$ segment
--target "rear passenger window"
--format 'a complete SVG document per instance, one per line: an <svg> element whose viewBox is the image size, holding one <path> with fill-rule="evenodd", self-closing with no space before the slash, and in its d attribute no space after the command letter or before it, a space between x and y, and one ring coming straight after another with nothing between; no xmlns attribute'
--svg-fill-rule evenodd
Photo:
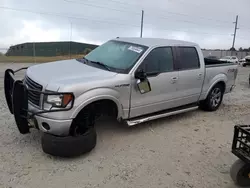
<svg viewBox="0 0 250 188"><path fill-rule="evenodd" d="M141 68L147 73L157 73L173 71L173 60L172 49L169 47L159 47L161 48L156 48L151 51L147 56L142 63L140 67Z"/></svg>
<svg viewBox="0 0 250 188"><path fill-rule="evenodd" d="M195 48L193 47L178 47L179 57L180 57L179 62L179 69L182 70L192 69L196 69L200 67L200 64L198 54Z"/></svg>

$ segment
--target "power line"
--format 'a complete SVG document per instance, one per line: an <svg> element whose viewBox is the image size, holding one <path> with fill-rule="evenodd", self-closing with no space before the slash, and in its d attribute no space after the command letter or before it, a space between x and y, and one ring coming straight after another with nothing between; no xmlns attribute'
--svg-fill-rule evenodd
<svg viewBox="0 0 250 188"><path fill-rule="evenodd" d="M209 18L206 17L196 16L196 19L200 19L214 21L225 23L230 23L232 22L220 20ZM175 15L186 16L191 16L188 14L178 13L174 12L166 11L164 12Z"/></svg>
<svg viewBox="0 0 250 188"><path fill-rule="evenodd" d="M188 32L195 33L206 35L217 35L226 36L230 36L230 34L226 35L228 34L213 33L201 32L197 31L199 32L195 31L192 30L191 32L191 30L187 31L183 30L169 29L156 28L159 29L161 31L172 31L183 32L190 33ZM146 25L148 25L147 23Z"/></svg>
<svg viewBox="0 0 250 188"><path fill-rule="evenodd" d="M109 0L110 3L110 1L113 2L120 4L127 5L133 5L133 4L127 3L119 1L113 0ZM191 23L195 24L200 25L200 23L194 22L193 21L181 20L177 19L179 20L174 20L177 21L189 23ZM157 16L153 15L156 17L163 19L169 19L168 17L162 16ZM216 20L217 21L218 21L226 23L230 23L230 24L232 23L228 21ZM165 12L166 12L166 11L162 9L158 9L156 10L161 10ZM71 1L67 0L63 0L69 2L73 2L72 0ZM213 25L216 26L221 27L221 25ZM78 2L74 1L75 4L76 3L80 3ZM213 19L207 18L205 18L211 20ZM180 13L175 13L179 15ZM82 3L80 1L81 5ZM184 14L180 14L182 15L184 15ZM134 6L135 5L136 5L135 3ZM171 13L173 13L172 11Z"/></svg>
<svg viewBox="0 0 250 188"><path fill-rule="evenodd" d="M199 23L187 20L175 19L172 21L184 22L185 23L189 23L197 25L205 25L211 27L209 28L214 28L212 27L217 28L225 28L220 25L213 25L213 26L201 23ZM163 16L165 17L161 16L156 17L162 19L173 20L171 18L167 17Z"/></svg>
<svg viewBox="0 0 250 188"><path fill-rule="evenodd" d="M248 40L250 41L249 37L244 38L242 37L238 37L237 35L237 39Z"/></svg>
<svg viewBox="0 0 250 188"><path fill-rule="evenodd" d="M168 11L164 9L154 8L150 7L150 9L155 10L159 10L165 13L167 13L176 15L185 16L192 16L188 14L174 12ZM203 17L199 16L199 17L196 16L197 19L201 19L206 20L215 21L223 23L231 23L230 21L220 20L211 18ZM114 2L119 4L130 5L128 6L140 5L138 4L132 4L124 2L114 0L110 0L108 1ZM79 4L86 4L81 1L67 0L63 0L63 1ZM92 7L92 5L94 6L96 5L91 4ZM89 6L91 5L89 4L88 4ZM105 8L107 8L106 6ZM139 14L138 12L137 14Z"/></svg>
<svg viewBox="0 0 250 188"><path fill-rule="evenodd" d="M0 9L5 9L15 11L25 12L37 14L48 15L60 17L64 17L74 19L79 19L84 20L97 22L102 23L114 24L115 25L127 26L139 28L141 26L126 24L111 22L104 20L95 20L82 17L69 16L62 14L49 12L45 12L35 11L24 9L20 9L8 7L0 6ZM118 19L117 21L119 21Z"/></svg>
<svg viewBox="0 0 250 188"><path fill-rule="evenodd" d="M109 2L114 2L119 4L130 5L139 5L137 3L133 4L120 1L114 0L109 0ZM83 1L85 2L86 0L78 0L82 2ZM91 0L89 1L91 1L94 2ZM88 2L89 0L87 0Z"/></svg>
<svg viewBox="0 0 250 188"><path fill-rule="evenodd" d="M117 9L108 7L101 6L97 5L89 4L81 2L78 2L70 0L62 0L69 3L83 4L87 6L93 7L100 8L108 9L120 12L124 12L137 14L140 15L140 13L138 13L130 11Z"/></svg>
<svg viewBox="0 0 250 188"><path fill-rule="evenodd" d="M241 30L246 30L250 31L250 28L245 27L241 27Z"/></svg>
<svg viewBox="0 0 250 188"><path fill-rule="evenodd" d="M203 5L199 4L196 4L185 1L179 0L174 1L181 4L188 4L192 6L200 7ZM224 8L223 11L225 13L234 14L236 13L226 11Z"/></svg>
<svg viewBox="0 0 250 188"><path fill-rule="evenodd" d="M36 14L51 15L51 16L64 17L68 18L84 20L97 22L101 23L105 23L117 25L122 26L127 26L139 28L141 27L138 25L134 25L126 24L111 22L104 20L95 20L87 18L81 17L71 16L63 14L48 12L41 12L23 9L20 9L8 7L0 6L0 9L5 9L15 11L27 12ZM207 35L220 35L227 36L226 34L212 33L201 32L193 31L175 30L169 29L165 29L159 28L159 30L164 31L170 31L187 32L187 33L192 32ZM149 27L149 24L145 24L148 25ZM119 21L118 19L117 21ZM187 22L189 22L188 20ZM150 26L152 26L151 24Z"/></svg>

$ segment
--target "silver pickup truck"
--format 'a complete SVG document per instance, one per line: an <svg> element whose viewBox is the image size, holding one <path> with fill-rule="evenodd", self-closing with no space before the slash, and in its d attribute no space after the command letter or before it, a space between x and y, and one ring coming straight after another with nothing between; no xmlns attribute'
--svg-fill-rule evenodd
<svg viewBox="0 0 250 188"><path fill-rule="evenodd" d="M147 121L193 110L199 107L204 110L211 111L217 110L221 103L224 94L231 92L235 85L235 81L238 71L237 64L211 59L205 59L199 46L194 43L176 40L145 38L115 38L104 43L82 58L39 64L28 67L23 80L15 80L15 71L9 69L5 71L5 96L10 111L14 116L19 131L23 134L29 133L31 127L43 131L42 142L43 151L52 155L66 156L75 156L92 150L96 144L95 120L102 115L108 115L114 117L120 122L125 122L129 127Z"/></svg>

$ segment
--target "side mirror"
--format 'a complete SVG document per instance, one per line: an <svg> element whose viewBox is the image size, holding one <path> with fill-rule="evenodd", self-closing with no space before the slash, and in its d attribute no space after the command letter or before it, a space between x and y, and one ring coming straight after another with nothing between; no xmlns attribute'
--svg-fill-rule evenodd
<svg viewBox="0 0 250 188"><path fill-rule="evenodd" d="M151 87L149 82L147 78L143 81L139 80L137 80L137 86L141 94L143 94L147 93L151 91Z"/></svg>
<svg viewBox="0 0 250 188"><path fill-rule="evenodd" d="M136 71L135 76L136 79L138 79L136 85L137 83L138 90L139 90L141 94L143 94L147 93L151 91L151 87L149 81L148 82L146 71L145 73L143 69L138 69L140 70Z"/></svg>
<svg viewBox="0 0 250 188"><path fill-rule="evenodd" d="M147 76L143 69L139 69L139 70L135 72L135 78L141 80L142 81L146 79L147 77Z"/></svg>

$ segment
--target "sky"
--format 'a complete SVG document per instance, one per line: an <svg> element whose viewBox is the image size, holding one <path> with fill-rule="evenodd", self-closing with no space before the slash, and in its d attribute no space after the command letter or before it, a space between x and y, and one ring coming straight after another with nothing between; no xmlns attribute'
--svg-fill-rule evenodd
<svg viewBox="0 0 250 188"><path fill-rule="evenodd" d="M6 49L11 45L27 42L68 41L73 41L90 43L95 44L101 44L115 37L139 37L141 28L141 11L144 10L143 37L177 39L190 41L198 43L202 48L213 49L229 49L232 45L235 17L239 14L238 27L235 45L236 48L242 47L245 48L250 48L250 0L156 0L56 0L0 0L0 22L1 26L0 33L0 50Z"/></svg>

